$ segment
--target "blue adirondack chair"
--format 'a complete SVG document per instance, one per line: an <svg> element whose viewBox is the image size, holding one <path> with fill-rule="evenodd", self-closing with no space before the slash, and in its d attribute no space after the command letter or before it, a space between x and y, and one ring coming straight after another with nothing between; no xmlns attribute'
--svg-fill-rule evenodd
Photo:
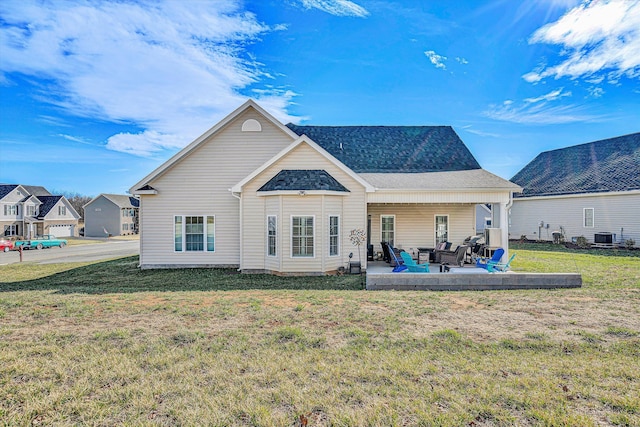
<svg viewBox="0 0 640 427"><path fill-rule="evenodd" d="M479 258L476 262L476 266L480 268L488 269L487 267L489 262L494 263L499 263L501 259L505 252L503 248L498 248L490 259L483 258Z"/></svg>
<svg viewBox="0 0 640 427"><path fill-rule="evenodd" d="M495 272L504 272L508 270L511 262L515 258L516 254L514 253L510 258L506 264L501 263L497 262L493 262L489 261L487 267L488 272L492 273Z"/></svg>
<svg viewBox="0 0 640 427"><path fill-rule="evenodd" d="M417 264L407 252L401 252L400 254L404 263L407 267L409 272L429 272L429 263Z"/></svg>
<svg viewBox="0 0 640 427"><path fill-rule="evenodd" d="M395 265L392 271L393 272L401 272L408 269L408 268L405 264L404 266L404 262L402 259L398 259L393 248L390 244L387 243L389 253L390 257L394 259L395 263Z"/></svg>

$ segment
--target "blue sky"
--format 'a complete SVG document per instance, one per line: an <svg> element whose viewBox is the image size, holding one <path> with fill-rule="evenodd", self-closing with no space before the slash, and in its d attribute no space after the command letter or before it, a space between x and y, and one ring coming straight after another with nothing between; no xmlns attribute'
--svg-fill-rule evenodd
<svg viewBox="0 0 640 427"><path fill-rule="evenodd" d="M5 0L0 7L0 182L42 185L49 189L83 194L122 193L176 152L251 97L284 122L321 125L452 125L485 169L508 179L543 151L640 131L640 0L589 1L563 0L417 1L347 0L81 1L45 1Z"/></svg>

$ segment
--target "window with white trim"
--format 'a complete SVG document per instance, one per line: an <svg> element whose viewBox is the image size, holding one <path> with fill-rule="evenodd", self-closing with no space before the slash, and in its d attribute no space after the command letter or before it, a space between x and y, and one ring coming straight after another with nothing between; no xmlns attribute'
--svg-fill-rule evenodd
<svg viewBox="0 0 640 427"><path fill-rule="evenodd" d="M335 216L331 215L333 216L329 216L329 256L339 256L339 216Z"/></svg>
<svg viewBox="0 0 640 427"><path fill-rule="evenodd" d="M277 217L271 215L267 217L267 234L268 256L277 256Z"/></svg>
<svg viewBox="0 0 640 427"><path fill-rule="evenodd" d="M66 206L58 206L58 215L66 215Z"/></svg>
<svg viewBox="0 0 640 427"><path fill-rule="evenodd" d="M291 253L292 257L314 257L314 216L291 216L291 236L292 240L291 247Z"/></svg>
<svg viewBox="0 0 640 427"><path fill-rule="evenodd" d="M34 205L28 205L27 208L27 215L30 216L35 216L36 214L36 206Z"/></svg>
<svg viewBox="0 0 640 427"><path fill-rule="evenodd" d="M18 205L4 205L4 214L5 216L9 216L18 215L19 210L18 209Z"/></svg>
<svg viewBox="0 0 640 427"><path fill-rule="evenodd" d="M381 241L390 243L393 247L394 244L395 232L395 215L381 215Z"/></svg>
<svg viewBox="0 0 640 427"><path fill-rule="evenodd" d="M435 230L436 244L442 243L448 241L448 215L435 215Z"/></svg>
<svg viewBox="0 0 640 427"><path fill-rule="evenodd" d="M181 252L204 251L211 252L215 252L215 220L214 216L174 216L174 251Z"/></svg>
<svg viewBox="0 0 640 427"><path fill-rule="evenodd" d="M128 231L129 227L129 224L125 223L126 224L122 224L122 230L124 231Z"/></svg>
<svg viewBox="0 0 640 427"><path fill-rule="evenodd" d="M17 235L17 226L13 224L11 225L5 225L4 230L4 236L10 236Z"/></svg>
<svg viewBox="0 0 640 427"><path fill-rule="evenodd" d="M594 228L594 208L584 208L583 211L583 227L588 228Z"/></svg>

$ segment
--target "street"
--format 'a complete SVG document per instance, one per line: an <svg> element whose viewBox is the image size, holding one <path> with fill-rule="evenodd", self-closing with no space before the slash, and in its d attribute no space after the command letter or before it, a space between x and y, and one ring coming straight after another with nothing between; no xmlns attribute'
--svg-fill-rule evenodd
<svg viewBox="0 0 640 427"><path fill-rule="evenodd" d="M63 248L56 247L39 250L27 250L23 251L23 262L34 262L42 264L69 262L86 262L119 257L135 255L139 254L139 240L115 240L102 243L76 245L66 246ZM9 252L0 252L0 265L12 264L20 262L20 255L18 251L11 251Z"/></svg>

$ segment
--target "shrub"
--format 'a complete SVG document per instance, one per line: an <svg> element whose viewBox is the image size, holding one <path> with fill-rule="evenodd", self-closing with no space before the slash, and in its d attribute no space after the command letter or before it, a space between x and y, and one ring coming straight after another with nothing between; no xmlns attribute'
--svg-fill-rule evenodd
<svg viewBox="0 0 640 427"><path fill-rule="evenodd" d="M576 240L576 245L581 248L586 248L590 246L590 245L587 239L583 236L579 236Z"/></svg>
<svg viewBox="0 0 640 427"><path fill-rule="evenodd" d="M631 249L635 246L635 242L636 243L634 239L626 239L624 243L626 249Z"/></svg>

